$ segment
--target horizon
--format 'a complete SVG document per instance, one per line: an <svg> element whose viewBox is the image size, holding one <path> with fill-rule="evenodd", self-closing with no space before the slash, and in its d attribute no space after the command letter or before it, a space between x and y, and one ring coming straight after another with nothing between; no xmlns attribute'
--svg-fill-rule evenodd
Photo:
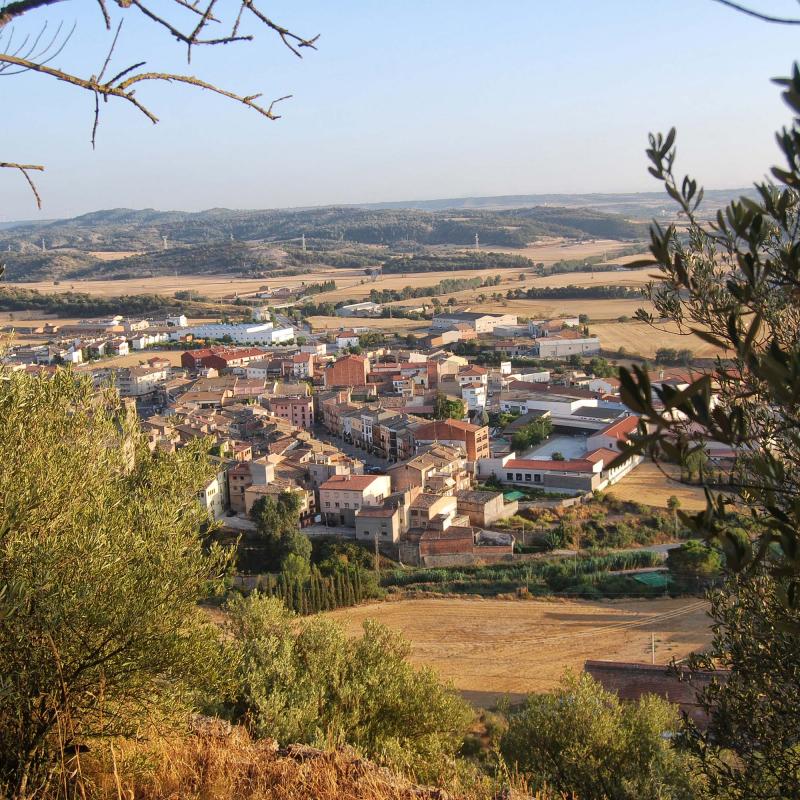
<svg viewBox="0 0 800 800"><path fill-rule="evenodd" d="M189 68L182 49L165 36L153 35L147 22L129 13L114 58L114 67L145 59L151 68L193 73L231 89L265 92L265 97L294 96L280 107L281 120L271 122L234 103L186 87L152 86L140 90L161 120L155 128L131 109L111 102L103 109L95 152L88 143L92 109L74 89L40 75L23 74L4 85L17 122L5 140L3 158L47 167L36 179L44 202L38 213L26 183L17 175L3 174L0 221L64 219L107 208L229 209L280 209L401 203L438 199L547 194L639 194L658 190L646 170L647 132L678 127L679 171L691 173L702 185L743 187L758 181L779 158L773 134L790 116L770 78L787 73L794 59L794 32L753 21L711 0L676 0L666 12L654 3L614 0L588 9L577 0L567 0L556 8L501 2L489 17L478 2L374 8L363 2L344 15L316 0L299 7L277 2L274 17L301 34L320 34L319 50L306 52L302 62L263 33L255 43L197 50ZM76 34L53 65L92 74L109 38L96 9L65 4L47 11L48 20L78 21ZM45 12L19 24L19 34L34 31ZM771 10L786 10L788 0L771 0Z"/></svg>

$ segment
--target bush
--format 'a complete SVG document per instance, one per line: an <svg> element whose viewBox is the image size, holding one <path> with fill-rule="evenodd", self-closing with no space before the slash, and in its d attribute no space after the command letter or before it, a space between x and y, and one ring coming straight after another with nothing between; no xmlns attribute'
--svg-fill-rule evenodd
<svg viewBox="0 0 800 800"><path fill-rule="evenodd" d="M517 767L528 779L533 789L551 788L566 795L595 800L641 800L645 798L658 798L662 800L689 800L695 796L694 765L690 758L673 748L668 737L678 729L679 719L677 708L654 696L648 694L636 702L621 701L615 693L606 691L586 673L577 677L568 673L559 689L549 694L529 695L522 710L510 716L508 732L501 739L501 753L511 767Z"/></svg>
<svg viewBox="0 0 800 800"><path fill-rule="evenodd" d="M372 621L365 621L363 637L351 639L340 624L318 616L300 622L276 599L253 595L249 599L235 598L230 605L231 629L239 672L239 697L231 712L238 717L247 716L256 734L274 737L281 743L300 742L324 747L348 744L366 756L426 781L440 780L455 769L455 757L472 716L469 706L450 688L440 683L431 669L415 670L407 661L411 646L398 634Z"/></svg>

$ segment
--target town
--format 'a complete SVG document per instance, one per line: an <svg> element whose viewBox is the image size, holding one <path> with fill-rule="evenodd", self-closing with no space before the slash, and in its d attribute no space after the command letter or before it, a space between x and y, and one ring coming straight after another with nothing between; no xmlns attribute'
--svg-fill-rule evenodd
<svg viewBox="0 0 800 800"><path fill-rule="evenodd" d="M444 308L433 315L427 335L394 336L358 326L359 318L372 316L381 308L372 303L340 306L341 329L319 333L281 314L286 307L253 306L251 322L189 322L183 313L156 319L123 317L9 326L26 337L26 344L11 347L5 359L10 368L44 375L66 363L76 375L90 374L96 387L112 385L137 413L151 447L171 452L196 439L209 438L218 472L198 498L211 521L244 535L256 529L250 515L258 499L289 493L298 496L300 524L307 535L335 536L368 544L399 563L429 567L510 561L526 532L503 524L521 508L578 503L623 481L642 461L641 455L619 462L620 448L636 430L640 419L621 402L618 378L610 377L597 336L588 335L579 317L519 321L516 315ZM692 379L687 369L661 369L649 376L653 387L685 388ZM104 366L105 357L140 354L139 364L125 367ZM167 347L181 351L179 365L157 348ZM714 452L718 465L731 453ZM292 295L284 290L273 302Z"/></svg>

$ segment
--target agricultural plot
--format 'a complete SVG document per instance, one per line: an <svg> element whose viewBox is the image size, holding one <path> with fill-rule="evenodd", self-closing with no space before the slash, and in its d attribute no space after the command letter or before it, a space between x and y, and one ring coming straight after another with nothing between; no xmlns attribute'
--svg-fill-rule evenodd
<svg viewBox="0 0 800 800"><path fill-rule="evenodd" d="M720 349L692 334L687 335L678 333L677 328L673 323L659 323L656 328L641 322L632 321L624 323L614 322L604 322L590 324L591 333L600 337L603 350L614 351L623 347L627 353L640 355L646 358L654 358L658 348L689 349L696 358L712 358L721 353ZM602 319L592 303L587 312L592 320L596 318Z"/></svg>
<svg viewBox="0 0 800 800"><path fill-rule="evenodd" d="M676 466L668 464L656 465L649 461L645 461L634 469L631 473L618 483L609 488L608 493L620 500L640 503L666 509L668 498L674 495L680 500L682 509L686 511L698 511L705 508L706 502L703 491L698 487L684 485L678 482L680 475Z"/></svg>
<svg viewBox="0 0 800 800"><path fill-rule="evenodd" d="M364 619L372 618L405 635L412 644L412 662L431 667L477 704L488 703L506 693L518 697L531 691L546 691L556 686L565 669L580 671L586 659L650 662L651 635L655 635L657 662L664 664L707 646L711 638L705 602L694 598L595 602L581 601L489 600L446 598L389 602L333 611L330 616L345 622L350 633L357 635Z"/></svg>

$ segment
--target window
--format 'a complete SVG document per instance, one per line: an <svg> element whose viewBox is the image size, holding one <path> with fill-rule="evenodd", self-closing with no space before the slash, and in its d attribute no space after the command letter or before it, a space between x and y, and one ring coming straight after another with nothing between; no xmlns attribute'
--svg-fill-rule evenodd
<svg viewBox="0 0 800 800"><path fill-rule="evenodd" d="M339 502L335 502L335 507L338 508L340 507L340 503Z"/></svg>
<svg viewBox="0 0 800 800"><path fill-rule="evenodd" d="M524 478L526 482L530 482L531 480L531 476L528 472L527 474L525 474Z"/></svg>
<svg viewBox="0 0 800 800"><path fill-rule="evenodd" d="M516 476L516 481L522 481L522 475L519 473L517 473Z"/></svg>
<svg viewBox="0 0 800 800"><path fill-rule="evenodd" d="M513 473L507 473L507 480L511 481L512 479L513 481Z"/></svg>
<svg viewBox="0 0 800 800"><path fill-rule="evenodd" d="M350 505L349 502L345 502L344 505L344 507L349 509Z"/></svg>
<svg viewBox="0 0 800 800"><path fill-rule="evenodd" d="M539 474L535 474L534 477L534 482L541 483L542 476Z"/></svg>

